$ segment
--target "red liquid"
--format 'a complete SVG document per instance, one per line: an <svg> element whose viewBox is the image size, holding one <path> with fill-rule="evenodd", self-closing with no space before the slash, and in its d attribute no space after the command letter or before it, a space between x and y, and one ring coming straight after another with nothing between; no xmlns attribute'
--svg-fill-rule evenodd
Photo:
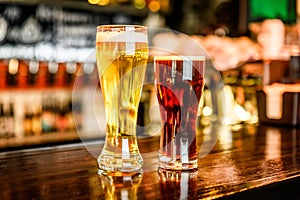
<svg viewBox="0 0 300 200"><path fill-rule="evenodd" d="M165 199L197 199L197 177L198 173L197 171L187 172L172 171L166 170L161 170L160 168L159 172L160 184L160 188L161 196L165 197ZM172 191L172 195L167 195L171 192L169 191Z"/></svg>
<svg viewBox="0 0 300 200"><path fill-rule="evenodd" d="M174 61L170 60L155 60L155 82L157 93L157 98L160 105L160 110L163 126L163 131L160 143L160 154L163 156L170 157L175 150L171 149L175 147L172 142L172 138L175 138L174 142L176 149L176 159L179 159L181 155L181 147L183 143L187 142L189 148L188 155L189 160L197 159L196 127L197 114L199 102L203 91L204 81L203 82L205 60L187 61L190 63L186 70L182 60L178 60ZM187 71L188 71L187 75L183 75Z"/></svg>

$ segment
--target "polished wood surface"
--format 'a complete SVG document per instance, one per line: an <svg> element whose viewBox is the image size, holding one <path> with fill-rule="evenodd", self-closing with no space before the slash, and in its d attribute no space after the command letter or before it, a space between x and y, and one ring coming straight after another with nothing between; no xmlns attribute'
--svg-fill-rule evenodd
<svg viewBox="0 0 300 200"><path fill-rule="evenodd" d="M96 159L103 145L103 141L99 140L82 142L71 144L0 152L0 199L129 199L213 199L217 198L240 199L271 199L275 197L282 199L290 199L296 195L299 196L300 176L300 130L293 128L258 126L250 126L246 125L237 130L218 125L214 125L199 135L199 143L200 149L198 170L194 172L184 172L180 173L159 171L157 168L159 137L139 138L139 146L145 163L142 174L138 174L134 176L114 177L101 176L97 174L98 169Z"/></svg>

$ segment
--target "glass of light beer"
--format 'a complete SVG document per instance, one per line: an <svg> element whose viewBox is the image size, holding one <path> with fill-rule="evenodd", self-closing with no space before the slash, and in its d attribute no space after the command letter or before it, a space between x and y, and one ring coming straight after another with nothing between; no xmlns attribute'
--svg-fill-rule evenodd
<svg viewBox="0 0 300 200"><path fill-rule="evenodd" d="M198 150L196 136L197 116L200 100L203 92L204 82L205 56L175 56L154 56L155 87L162 121L162 128L160 140L159 163L159 168L170 170L196 170L198 166Z"/></svg>
<svg viewBox="0 0 300 200"><path fill-rule="evenodd" d="M143 164L143 160L140 154L137 142L136 133L137 114L146 68L148 56L148 45L147 28L143 26L133 25L103 25L97 27L96 44L96 55L97 65L101 88L104 103L106 122L106 132L105 143L101 153L98 158L99 173L115 175L122 175L141 171Z"/></svg>

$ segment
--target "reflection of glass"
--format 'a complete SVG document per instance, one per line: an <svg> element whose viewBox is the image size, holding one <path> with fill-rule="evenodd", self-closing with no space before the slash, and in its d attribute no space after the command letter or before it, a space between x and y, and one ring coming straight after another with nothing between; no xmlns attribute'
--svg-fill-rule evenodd
<svg viewBox="0 0 300 200"><path fill-rule="evenodd" d="M119 199L128 199L132 200L137 199L137 190L141 182L142 178L142 174L136 174L132 176L115 176L99 175L100 181L101 179L101 184L105 194L105 198L106 200Z"/></svg>
<svg viewBox="0 0 300 200"><path fill-rule="evenodd" d="M161 195L165 199L197 199L197 192L196 188L197 184L197 179L198 171L172 171L160 169L159 172Z"/></svg>
<svg viewBox="0 0 300 200"><path fill-rule="evenodd" d="M139 171L142 167L143 161L138 148L136 137L136 130L137 114L145 73L148 56L148 41L146 28L142 26L124 25L107 25L97 27L96 49L96 53L98 70L105 107L106 121L106 138L104 147L98 159L99 168L102 172L118 174Z"/></svg>
<svg viewBox="0 0 300 200"><path fill-rule="evenodd" d="M279 130L275 128L268 128L266 131L266 143L265 156L266 160L279 159L281 159L281 134L280 130Z"/></svg>
<svg viewBox="0 0 300 200"><path fill-rule="evenodd" d="M157 97L160 108L161 115L163 126L163 130L161 134L159 164L160 169L161 168L176 170L186 170L198 168L197 158L198 160L198 152L196 138L196 125L199 103L203 91L204 81L204 77L205 57L201 56L187 56L183 57L175 56L154 56L155 81Z"/></svg>

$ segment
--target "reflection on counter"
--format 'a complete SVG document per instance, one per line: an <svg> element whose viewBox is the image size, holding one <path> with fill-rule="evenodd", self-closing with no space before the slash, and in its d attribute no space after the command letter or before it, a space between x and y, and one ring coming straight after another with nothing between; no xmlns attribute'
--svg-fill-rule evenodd
<svg viewBox="0 0 300 200"><path fill-rule="evenodd" d="M101 186L105 194L104 200L118 199L128 199L133 200L137 199L137 191L141 183L142 179L142 174L136 174L132 176L114 176L100 175L98 176L101 182Z"/></svg>
<svg viewBox="0 0 300 200"><path fill-rule="evenodd" d="M198 171L172 171L159 169L160 188L161 196L165 196L167 200L168 199L180 199L196 199L197 195L197 193L195 189L197 182Z"/></svg>
<svg viewBox="0 0 300 200"><path fill-rule="evenodd" d="M0 186L0 199L18 198L35 199L51 198L56 199L75 199L79 197L83 199L102 199L106 198L119 199L214 199L222 197L237 199L249 199L249 195L257 197L252 199L262 199L259 195L264 194L262 198L273 199L284 199L292 193L297 195L299 185L300 161L300 132L297 128L285 127L255 126L244 123L241 129L234 131L218 125L211 129L212 134L198 134L199 141L208 140L213 141L212 137L215 132L222 134L220 139L213 146L209 153L199 159L198 172L179 172L160 173L157 167L159 143L158 137L147 138L139 140L142 151L141 153L145 163L142 176L132 177L128 176L122 177L99 177L96 159L87 148L94 152L98 152L103 146L103 141L92 141L83 145L82 143L27 150L20 150L0 153L1 167ZM230 130L230 134L226 131ZM239 198L241 194L243 198Z"/></svg>

